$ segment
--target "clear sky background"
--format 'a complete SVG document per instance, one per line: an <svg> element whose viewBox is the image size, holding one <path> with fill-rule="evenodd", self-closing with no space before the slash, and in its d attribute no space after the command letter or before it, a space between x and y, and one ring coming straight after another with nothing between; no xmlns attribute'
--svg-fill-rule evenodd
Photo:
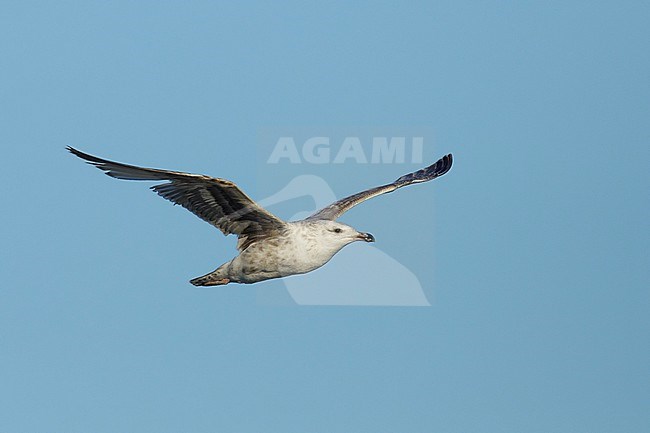
<svg viewBox="0 0 650 433"><path fill-rule="evenodd" d="M4 2L0 6L0 137L3 187L0 264L0 432L540 432L650 432L649 198L650 124L649 8L646 2L330 2L326 5L297 2ZM141 183L116 182L65 153L66 144L124 162L210 174L234 180L255 198L263 173L247 169L262 128L315 126L330 128L368 126L431 128L435 133L434 156L453 151L456 165L448 175L426 186L413 187L351 211L345 222L358 226L368 221L383 248L404 258L430 256L435 279L420 278L433 306L417 308L276 306L259 303L259 285L196 290L186 280L216 267L233 253L233 242L189 213L158 198ZM419 216L433 233L433 242L419 242L417 217L396 236L394 212L435 195L432 213ZM368 174L367 187L403 174L397 165L385 165Z"/></svg>

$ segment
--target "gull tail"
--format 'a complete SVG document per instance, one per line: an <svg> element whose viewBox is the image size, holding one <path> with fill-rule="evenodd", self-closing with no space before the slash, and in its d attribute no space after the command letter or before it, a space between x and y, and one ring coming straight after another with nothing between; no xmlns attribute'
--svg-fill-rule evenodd
<svg viewBox="0 0 650 433"><path fill-rule="evenodd" d="M225 285L232 281L225 276L222 267L221 267L216 270L205 275L190 280L190 283L196 286L212 286Z"/></svg>

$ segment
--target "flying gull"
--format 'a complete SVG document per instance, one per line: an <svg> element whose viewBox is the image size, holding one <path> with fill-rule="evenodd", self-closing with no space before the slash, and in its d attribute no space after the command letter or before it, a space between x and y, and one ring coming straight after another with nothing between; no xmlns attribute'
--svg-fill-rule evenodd
<svg viewBox="0 0 650 433"><path fill-rule="evenodd" d="M231 181L202 175L133 166L107 160L90 155L68 146L67 150L115 178L127 180L167 181L150 187L162 197L189 210L200 218L216 227L226 235L235 234L238 238L237 248L240 254L206 275L190 280L196 286L209 286L224 285L232 282L249 284L265 280L310 272L324 265L345 246L355 241L375 242L373 236L336 221L340 216L353 207L371 198L411 184L430 181L447 173L452 165L452 155L448 154L426 168L403 176L391 183L366 190L337 201L302 220L287 222L280 219L257 204L243 192Z"/></svg>

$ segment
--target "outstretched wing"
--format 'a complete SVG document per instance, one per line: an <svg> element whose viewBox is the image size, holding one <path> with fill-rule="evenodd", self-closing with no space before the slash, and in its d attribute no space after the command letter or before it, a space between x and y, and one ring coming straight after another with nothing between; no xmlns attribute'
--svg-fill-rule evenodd
<svg viewBox="0 0 650 433"><path fill-rule="evenodd" d="M119 179L130 180L169 181L150 188L164 198L182 206L200 218L218 228L225 234L235 234L240 238L237 247L240 251L262 238L279 233L285 229L285 222L275 216L258 205L230 181L203 175L139 167L110 161L87 154L68 146L67 150L103 171L109 176Z"/></svg>
<svg viewBox="0 0 650 433"><path fill-rule="evenodd" d="M337 201L313 214L307 219L335 220L348 210L360 203L379 195L391 192L397 189L411 184L425 182L432 180L443 175L449 171L452 165L452 155L448 154L430 166L412 173L403 176L392 183L367 190L350 196Z"/></svg>

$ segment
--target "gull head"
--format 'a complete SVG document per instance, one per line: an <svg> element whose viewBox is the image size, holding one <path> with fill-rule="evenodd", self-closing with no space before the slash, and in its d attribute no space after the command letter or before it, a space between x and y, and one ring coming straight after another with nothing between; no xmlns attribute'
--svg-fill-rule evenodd
<svg viewBox="0 0 650 433"><path fill-rule="evenodd" d="M317 220L312 222L312 226L317 235L319 244L332 248L337 250L353 242L357 241L374 242L375 240L373 234L358 231L350 226L336 221L324 220Z"/></svg>
<svg viewBox="0 0 650 433"><path fill-rule="evenodd" d="M360 232L348 225L334 221L317 219L298 220L287 223L287 231L284 235L280 246L282 255L288 257L290 274L309 272L325 264L344 247L356 241L374 242L374 238L371 234Z"/></svg>

